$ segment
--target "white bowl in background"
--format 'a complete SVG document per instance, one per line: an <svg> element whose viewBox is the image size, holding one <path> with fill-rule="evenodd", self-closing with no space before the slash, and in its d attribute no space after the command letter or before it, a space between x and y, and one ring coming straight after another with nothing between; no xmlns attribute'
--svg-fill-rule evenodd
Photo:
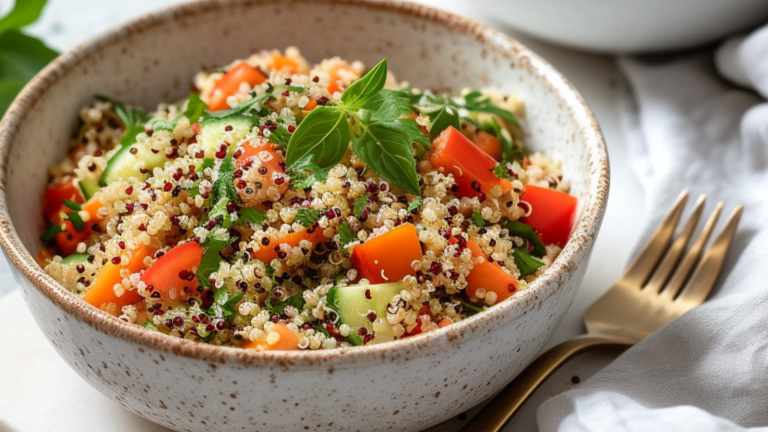
<svg viewBox="0 0 768 432"><path fill-rule="evenodd" d="M709 43L739 31L768 22L768 0L473 0L472 4L494 18L530 35L551 42L585 50L606 53L645 53L689 48Z"/></svg>

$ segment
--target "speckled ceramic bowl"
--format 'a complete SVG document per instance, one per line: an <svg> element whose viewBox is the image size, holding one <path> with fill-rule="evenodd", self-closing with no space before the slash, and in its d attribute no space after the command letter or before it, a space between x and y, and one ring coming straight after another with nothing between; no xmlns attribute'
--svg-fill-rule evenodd
<svg viewBox="0 0 768 432"><path fill-rule="evenodd" d="M159 11L102 35L61 56L35 78L14 102L0 125L0 241L35 320L63 358L94 387L135 413L168 427L188 431L290 430L347 431L419 430L456 415L493 394L530 362L554 331L578 289L604 212L609 184L606 149L597 123L579 95L554 68L523 46L496 31L460 17L413 4L366 1L310 1L245 0L196 2ZM100 93L146 107L186 96L193 73L202 66L222 64L261 49L281 48L295 44L312 61L335 55L374 64L386 55L392 71L415 86L448 89L491 86L518 92L526 103L530 147L562 160L565 172L580 203L580 217L573 236L553 266L528 289L484 313L438 331L396 342L366 347L318 352L257 352L199 344L130 326L77 299L42 271L32 258L41 246L38 239L42 226L40 195L47 181L46 166L63 157L79 108Z"/></svg>

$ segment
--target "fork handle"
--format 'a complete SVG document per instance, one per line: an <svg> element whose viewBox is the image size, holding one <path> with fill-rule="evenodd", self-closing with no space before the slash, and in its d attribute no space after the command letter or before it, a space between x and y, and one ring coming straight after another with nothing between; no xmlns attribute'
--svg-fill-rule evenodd
<svg viewBox="0 0 768 432"><path fill-rule="evenodd" d="M581 353L600 347L607 347L625 349L634 344L633 342L620 339L598 336L584 335L564 342L552 348L541 355L525 369L499 393L461 429L461 432L500 432L522 405L541 384L548 377L569 360Z"/></svg>

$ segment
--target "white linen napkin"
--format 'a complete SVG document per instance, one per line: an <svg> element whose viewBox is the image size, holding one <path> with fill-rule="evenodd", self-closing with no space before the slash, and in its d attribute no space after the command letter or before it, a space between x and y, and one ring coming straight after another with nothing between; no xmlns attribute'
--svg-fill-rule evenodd
<svg viewBox="0 0 768 432"><path fill-rule="evenodd" d="M703 192L709 196L707 211L719 200L725 201L724 217L739 203L746 208L720 279L706 303L680 317L619 357L615 362L578 387L549 400L537 411L540 431L730 431L753 430L768 431L768 411L768 105L763 98L768 97L768 25L747 36L726 41L717 52L718 68L710 51L668 58L620 58L618 62L635 96L624 113L627 138L652 212L645 240L683 188L690 188L692 198ZM737 88L721 78L728 78L747 89Z"/></svg>

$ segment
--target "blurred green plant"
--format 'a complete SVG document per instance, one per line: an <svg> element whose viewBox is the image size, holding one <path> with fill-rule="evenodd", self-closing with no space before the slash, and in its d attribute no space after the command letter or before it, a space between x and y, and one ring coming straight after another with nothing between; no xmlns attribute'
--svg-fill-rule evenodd
<svg viewBox="0 0 768 432"><path fill-rule="evenodd" d="M6 15L0 19L0 117L4 114L8 107L27 82L40 70L58 55L56 51L48 47L41 40L21 32L23 28L37 21L48 0L16 0L13 9Z"/></svg>

